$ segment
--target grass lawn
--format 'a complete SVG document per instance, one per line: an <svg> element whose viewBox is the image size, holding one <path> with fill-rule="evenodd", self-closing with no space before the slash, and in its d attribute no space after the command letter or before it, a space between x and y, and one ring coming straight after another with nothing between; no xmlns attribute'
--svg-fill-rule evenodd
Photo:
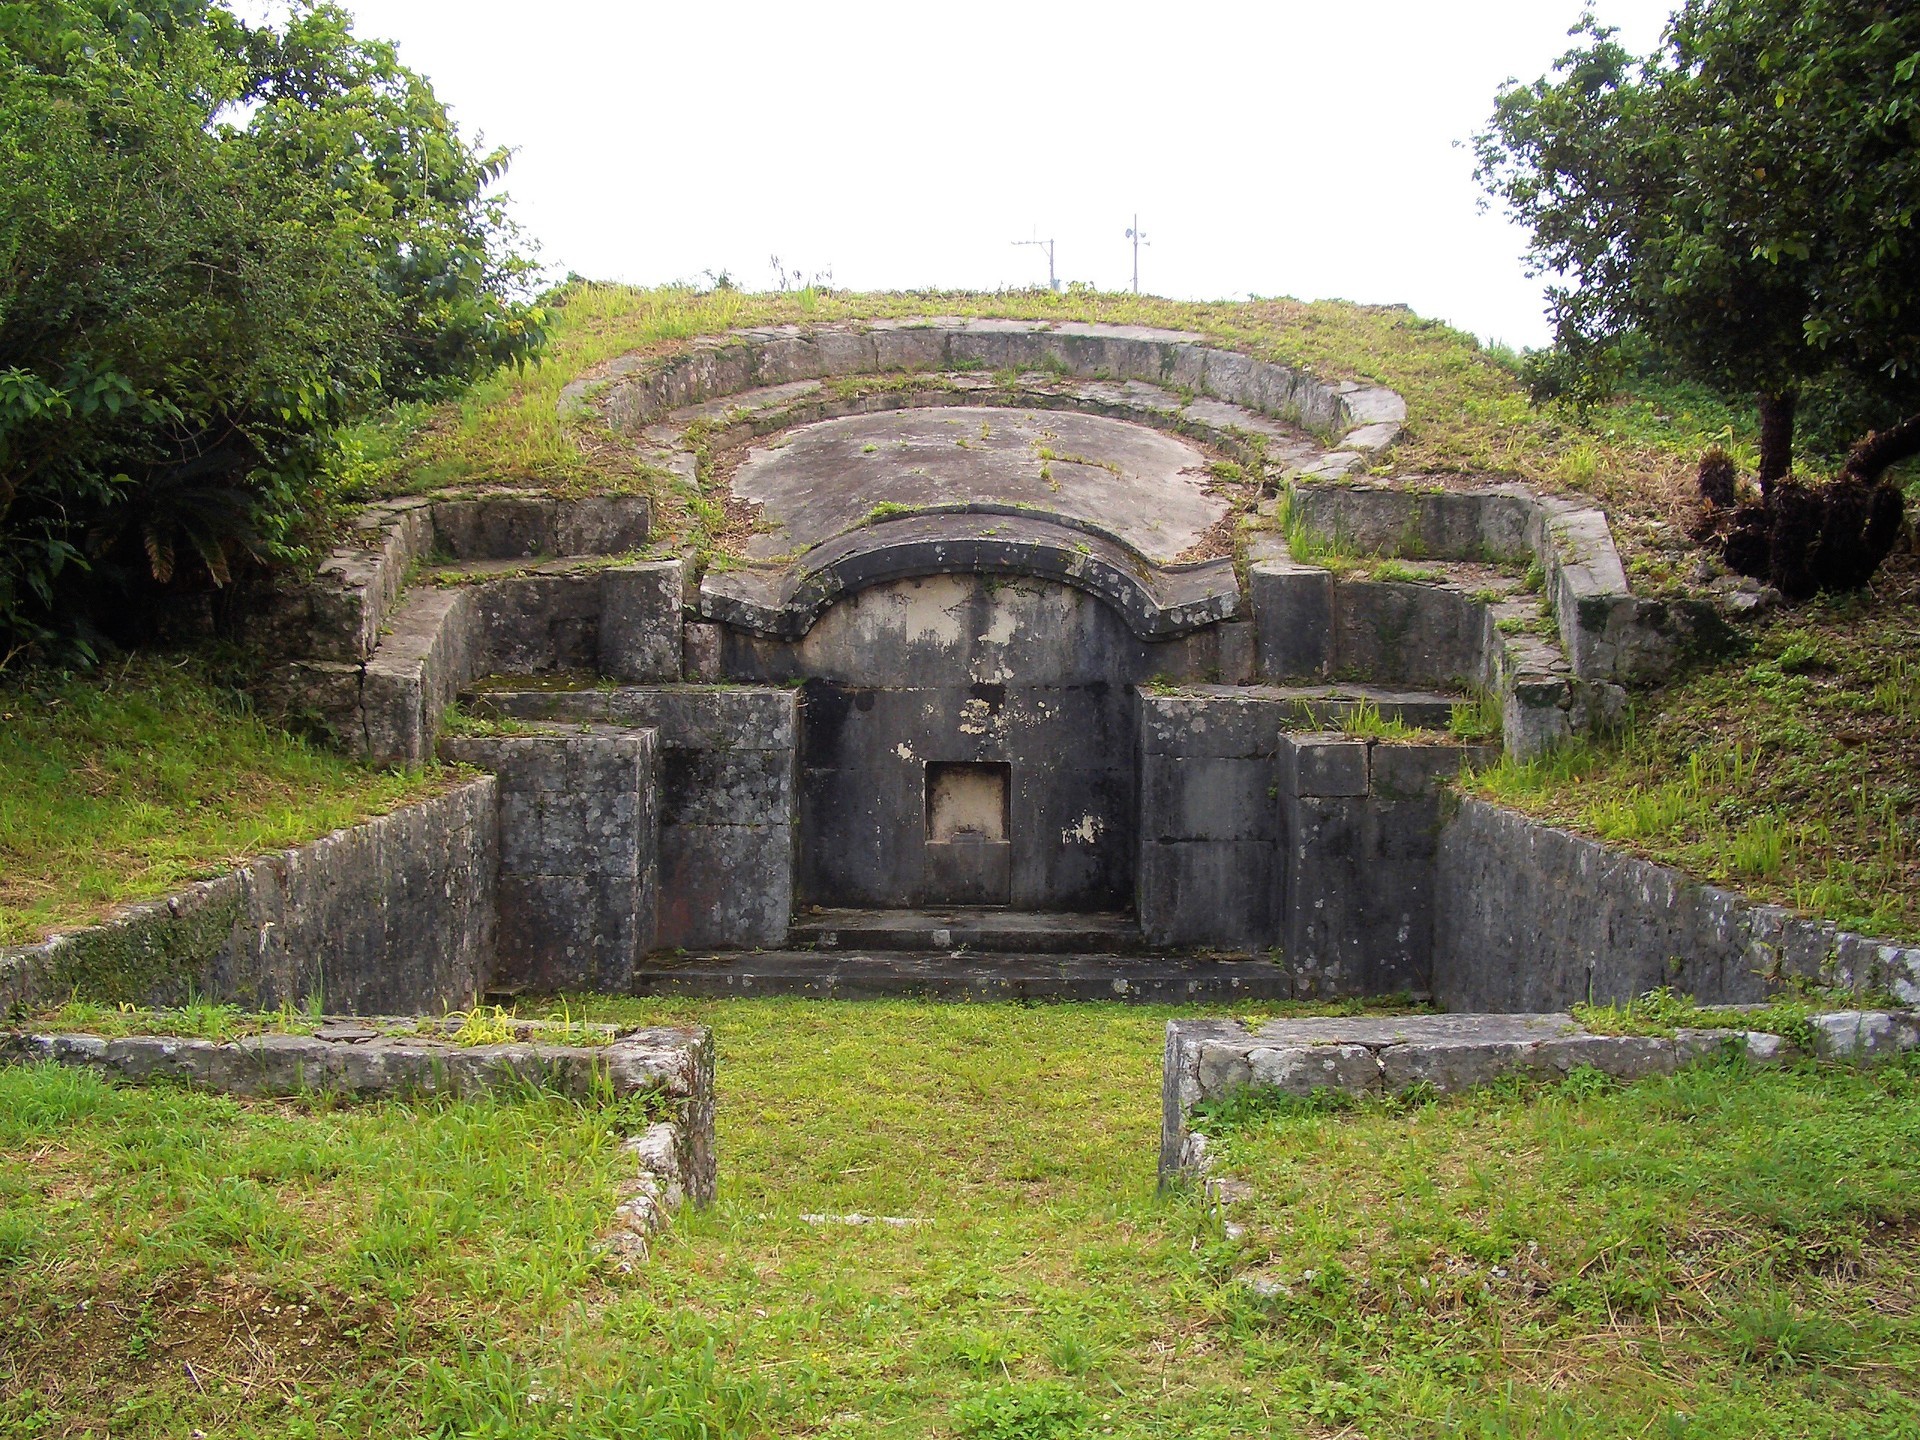
<svg viewBox="0 0 1920 1440"><path fill-rule="evenodd" d="M261 852L297 845L448 787L459 773L440 767L410 774L373 770L300 741L254 716L234 693L215 684L195 662L149 657L110 664L89 676L65 677L33 671L0 683L0 945L30 943L53 931L96 921L126 903L160 897L191 880L216 875Z"/></svg>
<svg viewBox="0 0 1920 1440"><path fill-rule="evenodd" d="M594 1260L620 1164L604 1116L544 1097L483 1104L308 1106L119 1087L53 1069L0 1070L0 1435L866 1436L960 1436L1018 1440L1079 1436L1920 1435L1920 1331L1912 1277L1920 1257L1920 1069L1697 1072L1622 1088L1592 1080L1417 1106L1247 1108L1217 1131L1226 1167L1256 1189L1225 1215L1153 1190L1163 1009L774 1001L585 1003L589 1019L697 1019L714 1025L720 1048L720 1202L679 1222L631 1277ZM808 1223L807 1215L902 1217L915 1225Z"/></svg>

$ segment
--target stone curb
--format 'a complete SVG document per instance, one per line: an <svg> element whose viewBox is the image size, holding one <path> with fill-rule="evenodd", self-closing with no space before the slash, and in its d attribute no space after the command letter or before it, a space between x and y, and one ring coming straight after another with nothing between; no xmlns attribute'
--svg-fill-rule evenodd
<svg viewBox="0 0 1920 1440"><path fill-rule="evenodd" d="M1519 1015L1452 1015L1273 1021L1254 1029L1226 1020L1169 1020L1164 1060L1160 1176L1163 1184L1204 1167L1206 1140L1188 1127L1195 1106L1255 1087L1305 1097L1322 1090L1351 1095L1392 1094L1420 1085L1446 1095L1486 1085L1510 1074L1551 1081L1584 1066L1624 1081L1661 1074L1737 1052L1752 1066L1778 1066L1800 1057L1800 1050L1778 1035L1755 1031L1681 1028L1673 1037L1596 1035L1585 1030L1567 1013ZM1853 1011L1814 1017L1814 1057L1867 1064L1920 1047L1920 1012Z"/></svg>

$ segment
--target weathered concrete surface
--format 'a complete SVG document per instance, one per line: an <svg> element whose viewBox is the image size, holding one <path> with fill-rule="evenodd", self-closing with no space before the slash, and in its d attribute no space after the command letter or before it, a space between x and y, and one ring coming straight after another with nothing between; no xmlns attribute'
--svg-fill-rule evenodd
<svg viewBox="0 0 1920 1440"><path fill-rule="evenodd" d="M862 906L943 903L958 897L938 890L927 825L929 765L991 763L1009 766L1007 834L1011 904L1023 909L1113 910L1125 908L1131 885L1135 785L1130 680L1152 673L1153 648L1138 641L1110 608L1077 591L1036 581L941 576L866 589L828 611L799 646L735 657L805 677L805 731L800 763L800 898L805 905Z"/></svg>
<svg viewBox="0 0 1920 1440"><path fill-rule="evenodd" d="M471 697L475 711L521 721L595 723L655 731L658 738L658 898L654 944L663 948L779 945L784 941L793 903L796 793L794 769L801 697L792 689L689 686L632 686L585 691L489 691Z"/></svg>
<svg viewBox="0 0 1920 1440"><path fill-rule="evenodd" d="M1510 1074L1551 1081L1583 1066L1628 1081L1735 1053L1753 1064L1777 1065L1798 1056L1793 1047L1775 1035L1731 1029L1681 1029L1673 1037L1595 1035L1564 1013L1464 1014L1276 1020L1252 1027L1230 1020L1176 1020L1168 1022L1163 1077L1160 1171L1163 1183L1190 1166L1196 1148L1189 1124L1196 1106L1254 1087L1306 1097L1321 1089L1348 1094L1395 1093L1420 1086L1446 1094L1483 1085ZM1871 1058L1920 1045L1920 1031L1912 1014L1822 1017L1827 1030L1841 1038L1834 1054L1850 1058ZM1879 1046L1850 1044L1851 1038L1869 1032L1885 1038Z"/></svg>
<svg viewBox="0 0 1920 1440"><path fill-rule="evenodd" d="M1920 948L1854 935L1830 923L1803 919L1778 906L1760 904L1594 841L1479 800L1465 800L1440 834L1437 872L1434 992L1437 1002L1459 1010L1542 1010L1584 1001L1623 1002L1663 985L1710 1003L1757 1002L1796 976L1846 988L1887 990L1906 1003L1920 1002Z"/></svg>
<svg viewBox="0 0 1920 1440"><path fill-rule="evenodd" d="M492 771L499 781L500 842L498 958L492 985L551 993L566 990L627 991L636 962L656 945L659 882L656 731L621 729L573 729L553 734L448 737L440 743L442 757Z"/></svg>
<svg viewBox="0 0 1920 1440"><path fill-rule="evenodd" d="M331 1009L348 1012L433 1011L469 1004L487 984L494 954L495 876L500 856L495 780L486 776L448 793L285 852L269 855L161 901L133 907L111 922L60 936L39 945L0 951L0 1005L57 1001L73 993L91 999L169 1005L192 995L259 1009L305 1004L316 995Z"/></svg>
<svg viewBox="0 0 1920 1440"><path fill-rule="evenodd" d="M1073 519L1121 541L1156 564L1172 562L1228 514L1227 501L1209 492L1208 456L1195 446L1139 424L1070 412L1037 414L982 407L945 407L844 418L805 426L784 434L778 447L753 449L731 480L736 497L764 507L759 520L772 527L749 541L748 555L764 559L807 549L863 523L876 504L921 509L971 503L995 503Z"/></svg>
<svg viewBox="0 0 1920 1440"><path fill-rule="evenodd" d="M815 909L796 917L789 933L789 944L827 951L950 952L961 950L990 953L1116 955L1140 953L1147 948L1134 917L1123 913L1017 911L992 907L946 907L926 909Z"/></svg>
<svg viewBox="0 0 1920 1440"><path fill-rule="evenodd" d="M544 1037L540 1022L515 1022L520 1036L511 1042L468 1046L452 1042L449 1025L424 1022L416 1034L395 1034L400 1022L389 1019L382 1024L324 1024L314 1034L264 1034L227 1042L172 1036L101 1037L87 1034L0 1031L0 1061L55 1064L94 1071L128 1083L162 1080L243 1096L345 1095L369 1100L439 1094L470 1096L535 1086L590 1103L649 1095L672 1117L671 1162L687 1196L704 1205L714 1196L714 1044L706 1027L655 1027L612 1033L605 1044L557 1043Z"/></svg>
<svg viewBox="0 0 1920 1440"><path fill-rule="evenodd" d="M457 560L512 559L547 556L619 555L646 545L650 531L650 501L640 496L558 497L535 491L500 490L433 501L431 511L436 549Z"/></svg>

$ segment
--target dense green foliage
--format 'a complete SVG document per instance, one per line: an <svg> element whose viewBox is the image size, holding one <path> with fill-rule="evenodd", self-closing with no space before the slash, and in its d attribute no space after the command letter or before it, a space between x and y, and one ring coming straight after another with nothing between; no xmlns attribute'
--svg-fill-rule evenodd
<svg viewBox="0 0 1920 1440"><path fill-rule="evenodd" d="M1920 406L1920 233L1920 11L1888 0L1690 0L1672 21L1664 51L1637 64L1590 15L1575 32L1585 43L1562 58L1554 77L1503 90L1489 130L1478 138L1479 178L1531 230L1534 262L1563 281L1550 290L1558 343L1542 377L1547 384L1604 395L1617 376L1624 345L1642 336L1683 372L1721 388L1763 397L1762 476L1782 476L1791 453L1793 404L1804 387L1843 385L1877 424Z"/></svg>
<svg viewBox="0 0 1920 1440"><path fill-rule="evenodd" d="M542 339L540 313L515 297L524 266L490 186L507 158L465 144L426 82L399 64L390 46L356 39L342 10L302 5L280 28L245 25L216 0L33 0L0 6L0 660L22 645L87 644L94 633L134 629L149 587L227 584L243 559L297 559L319 511L319 464L331 428L387 398L437 395L500 363L524 359Z"/></svg>

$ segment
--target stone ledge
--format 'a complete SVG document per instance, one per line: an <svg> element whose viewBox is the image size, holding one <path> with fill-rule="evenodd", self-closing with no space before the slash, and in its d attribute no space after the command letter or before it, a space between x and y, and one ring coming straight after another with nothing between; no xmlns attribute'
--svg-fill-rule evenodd
<svg viewBox="0 0 1920 1440"><path fill-rule="evenodd" d="M1195 1107L1254 1087L1305 1097L1321 1089L1350 1095L1391 1094L1422 1085L1444 1094L1483 1086L1509 1074L1552 1081L1584 1066L1623 1080L1663 1074L1734 1052L1753 1065L1781 1065L1801 1056L1793 1045L1772 1033L1731 1029L1680 1029L1673 1037L1593 1035L1567 1014L1462 1014L1274 1020L1253 1028L1231 1020L1169 1020L1163 1071L1160 1171L1163 1184L1193 1169L1207 1147L1189 1124ZM1843 1012L1814 1017L1816 1057L1867 1063L1920 1047L1920 1012Z"/></svg>
<svg viewBox="0 0 1920 1440"><path fill-rule="evenodd" d="M1052 520L976 505L954 513L922 514L865 527L820 544L784 570L738 569L709 574L701 585L699 604L703 617L761 634L790 639L802 637L826 608L850 593L892 580L936 574L1021 574L1059 581L1111 603L1140 638L1164 638L1185 634L1239 614L1242 599L1231 560L1222 559L1189 566L1156 566L1114 539Z"/></svg>

